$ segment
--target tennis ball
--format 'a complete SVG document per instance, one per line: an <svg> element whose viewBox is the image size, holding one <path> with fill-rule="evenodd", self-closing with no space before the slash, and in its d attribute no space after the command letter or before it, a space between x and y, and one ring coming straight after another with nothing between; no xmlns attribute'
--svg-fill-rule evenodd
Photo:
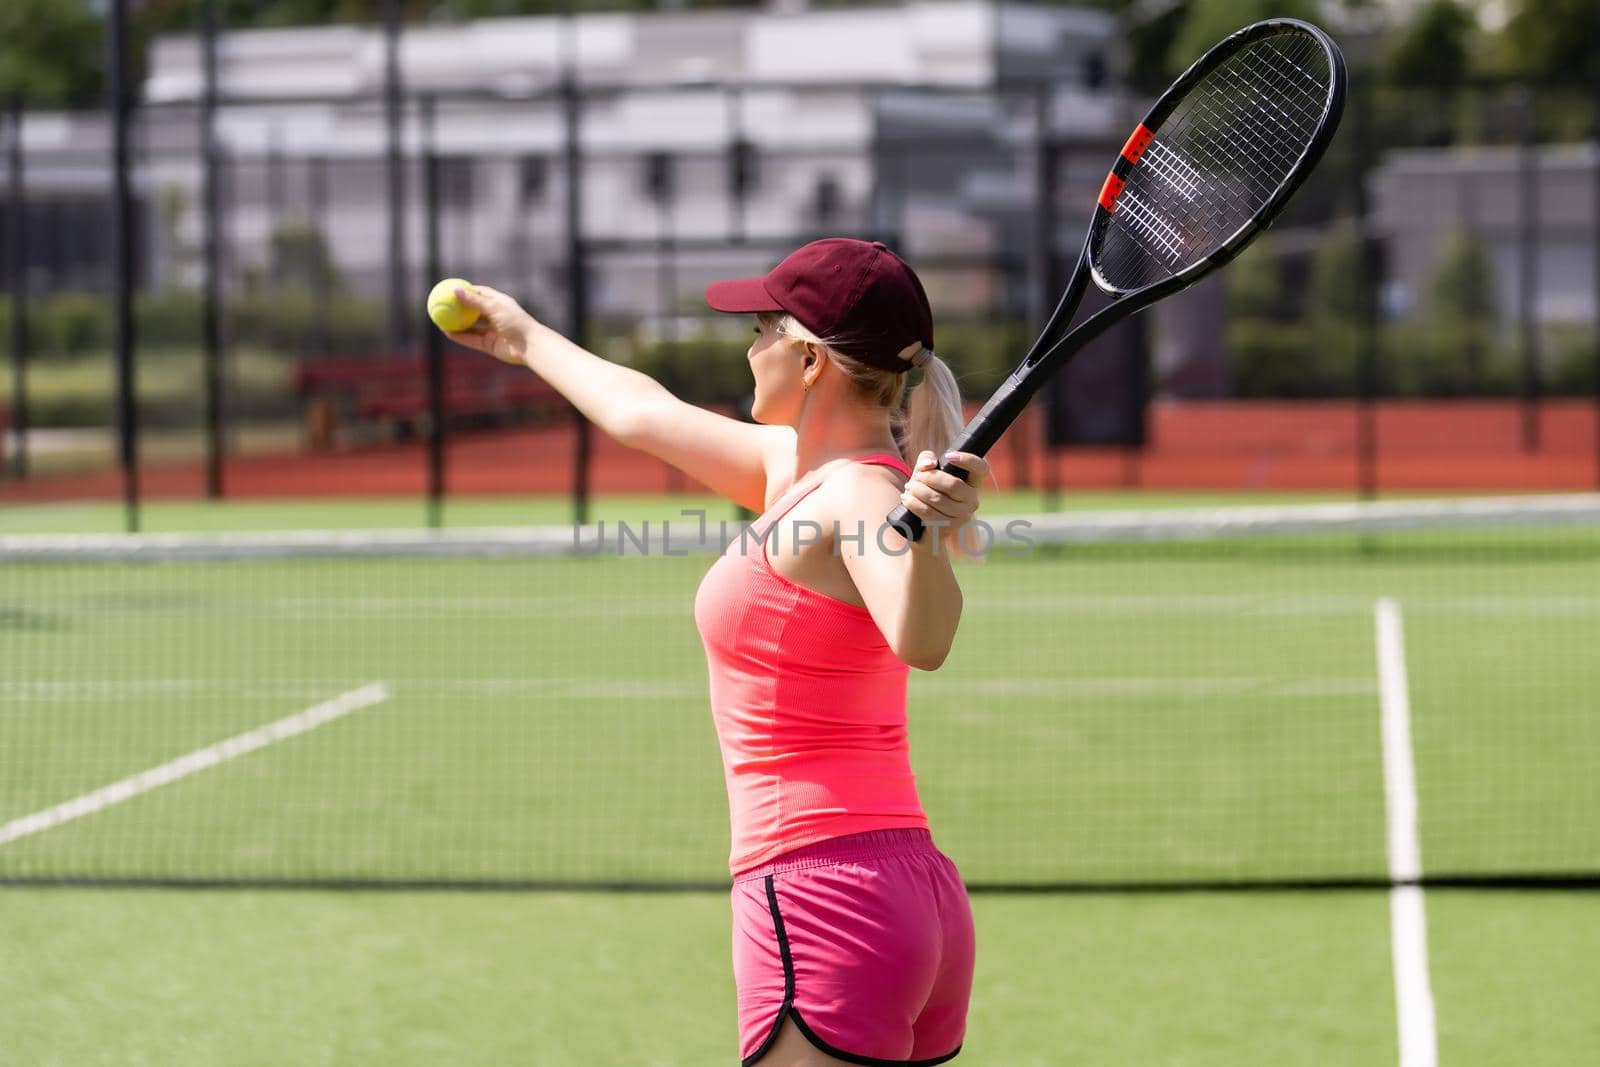
<svg viewBox="0 0 1600 1067"><path fill-rule="evenodd" d="M450 332L465 330L474 324L480 316L475 309L463 307L458 301L453 290L458 288L472 290L472 284L461 278L447 278L437 283L430 292L427 303L428 314L432 321L443 330Z"/></svg>

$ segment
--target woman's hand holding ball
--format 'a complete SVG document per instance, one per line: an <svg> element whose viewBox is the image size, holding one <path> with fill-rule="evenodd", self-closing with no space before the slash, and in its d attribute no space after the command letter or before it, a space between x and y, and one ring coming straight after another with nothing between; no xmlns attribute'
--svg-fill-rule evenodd
<svg viewBox="0 0 1600 1067"><path fill-rule="evenodd" d="M429 294L428 305L429 317L454 342L512 364L523 364L530 336L538 324L514 299L490 287L472 284L458 277L440 281Z"/></svg>

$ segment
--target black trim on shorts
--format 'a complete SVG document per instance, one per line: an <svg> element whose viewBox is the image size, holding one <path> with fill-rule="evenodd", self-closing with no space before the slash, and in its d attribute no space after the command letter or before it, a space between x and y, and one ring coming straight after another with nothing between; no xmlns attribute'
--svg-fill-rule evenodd
<svg viewBox="0 0 1600 1067"><path fill-rule="evenodd" d="M858 1055L835 1048L820 1036L807 1024L794 1006L795 992L795 974L793 960L777 898L774 875L767 875L764 880L767 898L780 951L785 981L784 998L767 1037L756 1051L741 1061L741 1067L751 1067L767 1053L775 1041L786 1017L792 1017L797 1028L812 1045L827 1054L844 1062L872 1067L930 1067L950 1061L960 1053L962 1045L942 1056L918 1060L891 1060Z"/></svg>
<svg viewBox="0 0 1600 1067"><path fill-rule="evenodd" d="M785 929L777 903L774 875L767 875L764 880L765 889L780 950L785 982L784 998L767 1037L755 1052L741 1061L741 1067L750 1067L763 1057L775 1042L784 1020L792 1011L795 992L795 981L793 964Z"/></svg>

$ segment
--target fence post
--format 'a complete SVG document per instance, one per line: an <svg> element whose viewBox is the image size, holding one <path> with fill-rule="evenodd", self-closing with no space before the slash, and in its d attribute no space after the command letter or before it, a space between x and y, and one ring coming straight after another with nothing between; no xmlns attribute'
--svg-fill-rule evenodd
<svg viewBox="0 0 1600 1067"><path fill-rule="evenodd" d="M1521 387L1522 401L1522 443L1525 451L1537 451L1540 445L1539 403L1542 392L1536 307L1539 280L1537 258L1538 248L1537 139L1535 98L1532 89L1525 89L1519 111L1520 126L1518 239L1519 255L1519 307L1522 365Z"/></svg>
<svg viewBox="0 0 1600 1067"><path fill-rule="evenodd" d="M744 139L743 118L743 91L739 88L729 86L725 94L725 104L728 127L727 158L730 215L729 234L731 242L736 245L743 243L746 232L747 201L753 177L754 155L752 145Z"/></svg>
<svg viewBox="0 0 1600 1067"><path fill-rule="evenodd" d="M586 268L582 224L581 98L574 64L569 67L563 82L565 139L568 306L568 329L571 340L581 346L587 346L588 308ZM591 429L588 421L581 412L574 409L575 452L573 478L574 522L581 525L588 521L590 489Z"/></svg>
<svg viewBox="0 0 1600 1067"><path fill-rule="evenodd" d="M442 526L445 485L445 423L447 415L444 399L445 385L443 339L439 330L426 322L423 326L425 341L427 402L429 415L427 447L427 510L429 527L436 528ZM419 106L423 151L423 187L426 273L431 284L443 277L440 250L440 161L436 146L435 98L431 94L420 97Z"/></svg>
<svg viewBox="0 0 1600 1067"><path fill-rule="evenodd" d="M329 158L323 154L307 159L308 175L308 194L311 229L317 236L318 261L312 282L313 328L313 349L318 355L327 356L332 348L331 315L331 293L334 283L333 250L335 246L329 236Z"/></svg>
<svg viewBox="0 0 1600 1067"><path fill-rule="evenodd" d="M269 257L266 279L269 295L274 298L281 297L285 286L284 265L280 240L288 214L286 168L280 128L274 122L268 128L262 167L266 197L266 245Z"/></svg>
<svg viewBox="0 0 1600 1067"><path fill-rule="evenodd" d="M677 189L677 160L670 152L655 152L648 158L648 193L657 205L657 273L656 277L659 323L659 342L672 360L677 360L676 298L677 294L676 258L673 208ZM666 464L666 484L668 492L681 492L685 487L682 472L675 466Z"/></svg>
<svg viewBox="0 0 1600 1067"><path fill-rule="evenodd" d="M1369 500L1378 496L1378 431L1377 408L1380 389L1379 298L1383 267L1374 227L1368 184L1376 159L1374 140L1374 87L1368 86L1351 92L1353 128L1353 184L1356 213L1356 237L1361 266L1361 313L1357 391L1357 491L1360 499Z"/></svg>
<svg viewBox="0 0 1600 1067"><path fill-rule="evenodd" d="M1592 369L1594 378L1592 388L1594 407L1595 487L1600 491L1600 83L1597 83L1593 101L1594 113L1594 149L1592 179L1593 202L1592 207L1591 233L1594 300L1592 329L1593 361Z"/></svg>
<svg viewBox="0 0 1600 1067"><path fill-rule="evenodd" d="M1033 254L1034 283L1031 287L1035 297L1034 320L1041 327L1050 314L1060 291L1057 275L1057 222L1055 213L1059 175L1052 133L1052 84L1041 81L1034 90L1035 174L1035 236ZM1051 447L1050 431L1054 389L1042 389L1040 405L1046 416L1038 421L1029 443L1038 443L1041 447L1043 503L1045 511L1055 511L1059 506L1059 485L1056 450ZM1027 488L1031 480L1024 465L1018 480L1019 487Z"/></svg>
<svg viewBox="0 0 1600 1067"><path fill-rule="evenodd" d="M28 413L27 372L29 341L26 310L28 306L26 279L27 263L24 154L23 143L23 110L20 95L13 95L10 101L8 158L9 162L7 246L6 251L10 286L12 378L12 405L10 421L14 447L12 458L14 475L20 480L28 475L27 435L29 422Z"/></svg>
<svg viewBox="0 0 1600 1067"><path fill-rule="evenodd" d="M127 57L127 0L112 0L108 11L107 56L108 107L111 113L112 159L113 272L119 454L122 473L125 529L131 534L139 531L138 417L133 356L136 340L132 305L134 262L133 229L134 225L129 138L132 100Z"/></svg>
<svg viewBox="0 0 1600 1067"><path fill-rule="evenodd" d="M384 89L387 138L386 151L388 234L389 340L392 350L397 352L409 346L411 313L407 292L405 264L404 212L405 184L402 153L403 103L399 55L401 28L401 0L384 0L385 72Z"/></svg>
<svg viewBox="0 0 1600 1067"><path fill-rule="evenodd" d="M218 0L207 0L203 13L202 40L203 84L200 117L201 122L203 249L202 341L203 347L206 489L207 498L220 499L224 494L224 380L221 332L220 194L216 114L218 91Z"/></svg>

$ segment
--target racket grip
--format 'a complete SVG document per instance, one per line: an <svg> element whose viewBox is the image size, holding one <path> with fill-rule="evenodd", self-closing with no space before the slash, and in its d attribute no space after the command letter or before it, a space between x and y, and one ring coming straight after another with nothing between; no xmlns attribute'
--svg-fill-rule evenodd
<svg viewBox="0 0 1600 1067"><path fill-rule="evenodd" d="M925 532L925 525L920 517L910 511L902 504L895 507L887 516L886 523L891 527L897 529L908 542L919 542ZM964 481L969 480L969 471L956 464L946 463L939 466L941 471L951 474Z"/></svg>

